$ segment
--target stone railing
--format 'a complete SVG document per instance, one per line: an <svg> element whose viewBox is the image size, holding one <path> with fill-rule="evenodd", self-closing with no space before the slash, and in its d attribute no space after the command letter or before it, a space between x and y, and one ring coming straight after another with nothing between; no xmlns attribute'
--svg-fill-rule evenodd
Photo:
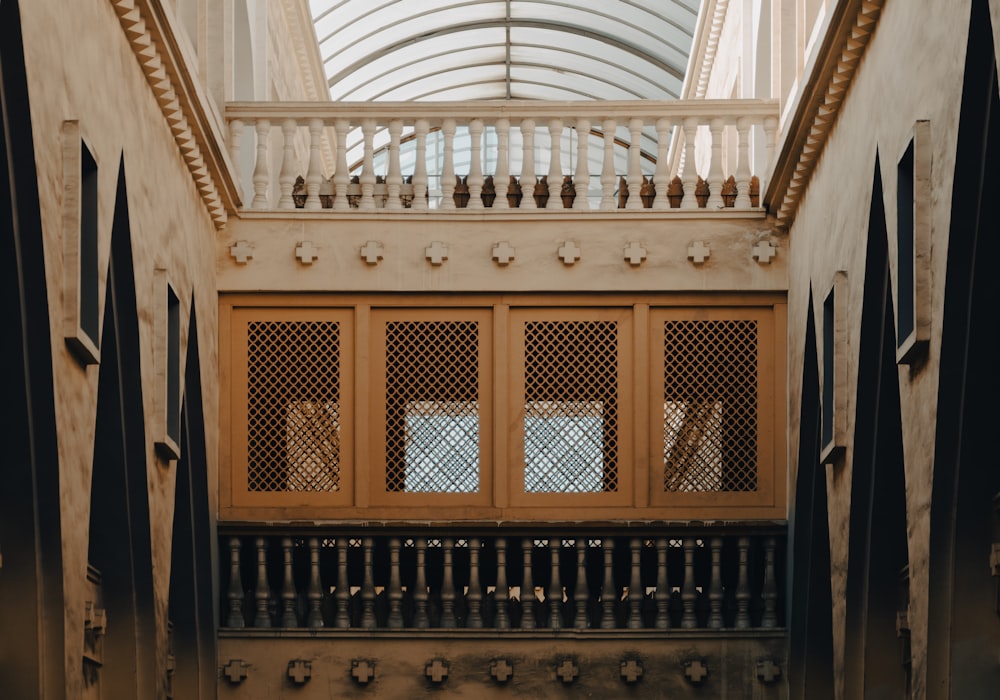
<svg viewBox="0 0 1000 700"><path fill-rule="evenodd" d="M433 630L437 629L520 630L645 630L649 633L674 629L715 631L781 628L784 605L781 589L785 542L784 525L770 523L724 527L664 526L594 527L553 525L432 527L366 523L362 525L295 528L221 526L222 583L226 598L221 621L223 629L288 629Z"/></svg>
<svg viewBox="0 0 1000 700"><path fill-rule="evenodd" d="M413 211L466 209L492 211L516 209L629 210L753 209L759 207L774 149L778 115L776 102L752 100L698 100L686 101L572 102L498 101L456 103L231 103L226 107L230 155L245 186L244 207L257 210Z"/></svg>

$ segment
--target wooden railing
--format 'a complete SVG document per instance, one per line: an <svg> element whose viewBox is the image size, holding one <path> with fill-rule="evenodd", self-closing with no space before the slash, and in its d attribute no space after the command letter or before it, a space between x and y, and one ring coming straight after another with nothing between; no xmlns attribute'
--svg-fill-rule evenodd
<svg viewBox="0 0 1000 700"><path fill-rule="evenodd" d="M512 209L635 210L752 209L758 207L773 153L778 117L777 102L753 100L698 100L690 101L570 102L506 101L452 103L230 103L226 109L231 159L253 190L243 197L248 208L352 211L454 209L496 211ZM456 159L456 134L468 143L468 160ZM256 150L253 159L243 151L245 144ZM405 145L408 156L405 167L400 155Z"/></svg>
<svg viewBox="0 0 1000 700"><path fill-rule="evenodd" d="M524 630L691 630L762 629L783 627L784 526L771 523L729 527L661 526L538 526L440 528L421 526L371 525L298 528L222 527L223 628L244 628L404 630L467 629Z"/></svg>

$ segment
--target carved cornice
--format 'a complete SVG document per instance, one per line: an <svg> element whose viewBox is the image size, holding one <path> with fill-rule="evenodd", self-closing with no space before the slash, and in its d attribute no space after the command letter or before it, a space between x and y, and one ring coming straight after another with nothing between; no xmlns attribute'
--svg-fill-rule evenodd
<svg viewBox="0 0 1000 700"><path fill-rule="evenodd" d="M694 38L694 49L690 64L691 68L687 77L683 93L684 99L705 98L721 34L730 0L708 0L703 6L703 11ZM693 81L695 68L697 68L697 79Z"/></svg>
<svg viewBox="0 0 1000 700"><path fill-rule="evenodd" d="M831 19L827 33L795 111L788 121L789 126L775 162L776 168L765 196L766 207L775 214L779 227L787 228L793 219L814 170L818 162L865 51L878 22L885 0L847 0L838 4Z"/></svg>
<svg viewBox="0 0 1000 700"><path fill-rule="evenodd" d="M309 13L307 0L282 0L283 9L289 38L295 51L306 99L318 101L330 101L329 91L313 23Z"/></svg>
<svg viewBox="0 0 1000 700"><path fill-rule="evenodd" d="M206 97L197 95L197 86L185 79L186 71L182 65L177 48L170 40L169 29L152 7L157 0L110 0L124 32L158 103L177 144L184 162L216 228L222 228L227 220L227 202L233 209L237 198L224 150L217 148L220 141L217 134L213 133L211 118L203 103Z"/></svg>

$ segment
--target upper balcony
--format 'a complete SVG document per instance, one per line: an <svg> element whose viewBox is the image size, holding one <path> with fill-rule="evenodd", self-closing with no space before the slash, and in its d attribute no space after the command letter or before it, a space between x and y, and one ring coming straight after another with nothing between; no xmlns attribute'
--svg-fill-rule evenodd
<svg viewBox="0 0 1000 700"><path fill-rule="evenodd" d="M516 211L608 212L631 211L727 213L726 209L746 215L760 212L760 194L774 150L778 111L777 102L757 100L719 100L560 102L510 100L461 103L230 103L226 108L231 159L244 173L243 209L346 213L454 211L464 209L487 215Z"/></svg>

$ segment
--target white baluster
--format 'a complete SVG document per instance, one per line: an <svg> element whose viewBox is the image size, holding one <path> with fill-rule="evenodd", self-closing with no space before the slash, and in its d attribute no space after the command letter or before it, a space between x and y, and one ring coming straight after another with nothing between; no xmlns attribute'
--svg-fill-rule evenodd
<svg viewBox="0 0 1000 700"><path fill-rule="evenodd" d="M653 208L659 210L665 210L670 208L668 194L670 184L669 159L669 137L671 126L670 118L661 118L656 121L657 141L657 160L654 180L656 191L656 195Z"/></svg>
<svg viewBox="0 0 1000 700"><path fill-rule="evenodd" d="M347 162L347 150L346 143L350 125L349 121L345 119L336 119L335 128L337 140L337 158L334 178L335 194L333 209L345 211L350 209L349 202L347 195L350 178Z"/></svg>
<svg viewBox="0 0 1000 700"><path fill-rule="evenodd" d="M373 139L376 128L376 120L368 118L362 121L362 129L364 145L363 166L360 178L361 190L360 210L375 210L374 191L376 179L374 169L374 152Z"/></svg>
<svg viewBox="0 0 1000 700"><path fill-rule="evenodd" d="M482 119L472 119L469 124L470 145L471 151L470 171L467 180L469 195L469 200L467 207L471 209L483 209L482 190L484 180L482 166L482 137L484 126Z"/></svg>
<svg viewBox="0 0 1000 700"><path fill-rule="evenodd" d="M510 208L507 196L509 188L509 140L510 122L506 117L496 120L495 128L497 137L497 162L494 177L494 183L496 194L496 198L493 206L505 209Z"/></svg>
<svg viewBox="0 0 1000 700"><path fill-rule="evenodd" d="M526 207L534 205L533 195L535 182L534 157L534 142L535 122L531 119L523 119L520 125L523 145L522 154L522 167L520 179L520 183L523 197L520 203ZM533 205L525 205L530 201Z"/></svg>
<svg viewBox="0 0 1000 700"><path fill-rule="evenodd" d="M419 119L415 122L416 148L416 158L412 180L414 191L414 196L412 208L416 210L428 210L427 194L428 180L426 158L427 135L429 130L429 122L424 119Z"/></svg>
<svg viewBox="0 0 1000 700"><path fill-rule="evenodd" d="M550 164L547 176L547 181L549 198L547 204L548 208L561 208L561 190L563 174L561 159L561 139L563 127L563 121L557 118L549 119L548 127L550 136Z"/></svg>
<svg viewBox="0 0 1000 700"><path fill-rule="evenodd" d="M712 142L710 167L707 180L710 192L706 207L708 209L721 209L724 205L722 190L725 179L722 166L722 142L725 122L722 118L713 118L710 123L710 130Z"/></svg>
<svg viewBox="0 0 1000 700"><path fill-rule="evenodd" d="M282 163L279 174L279 184L280 196L278 204L278 209L294 209L295 207L292 195L296 173L294 142L295 133L297 128L297 122L293 119L285 119L282 124L283 144L283 152Z"/></svg>
<svg viewBox="0 0 1000 700"><path fill-rule="evenodd" d="M444 119L442 126L442 132L444 136L444 142L443 165L441 175L442 200L441 209L457 209L454 200L455 183L454 156L454 139L457 127L455 119Z"/></svg>
<svg viewBox="0 0 1000 700"><path fill-rule="evenodd" d="M698 117L686 117L683 122L684 142L684 161L682 181L683 190L682 209L698 209L696 194L698 179L696 168L696 160L695 145L698 123Z"/></svg>
<svg viewBox="0 0 1000 700"><path fill-rule="evenodd" d="M242 187L243 181L242 177L241 156L241 142L243 129L244 125L242 120L234 119L229 122L229 155L237 177L235 183L237 195L242 202L243 196Z"/></svg>
<svg viewBox="0 0 1000 700"><path fill-rule="evenodd" d="M738 209L745 209L751 207L750 190L750 182L752 175L749 159L750 147L749 142L750 138L751 122L748 117L742 117L737 120L738 146L738 161L735 176L738 193L733 206Z"/></svg>
<svg viewBox="0 0 1000 700"><path fill-rule="evenodd" d="M309 121L310 145L310 153L306 183L307 197L303 208L311 210L322 209L319 195L320 188L323 181L322 172L321 154L320 154L323 123L321 119L314 118Z"/></svg>
<svg viewBox="0 0 1000 700"><path fill-rule="evenodd" d="M257 155L255 167L252 178L255 194L252 204L253 209L265 209L269 208L268 193L270 185L270 176L268 162L268 149L271 125L268 119L257 120L255 127L257 139Z"/></svg>
<svg viewBox="0 0 1000 700"><path fill-rule="evenodd" d="M630 142L628 154L629 159L628 170L628 186L629 196L625 208L632 210L643 208L641 197L641 188L643 180L641 168L641 132L643 125L643 119L634 118L629 121Z"/></svg>
<svg viewBox="0 0 1000 700"><path fill-rule="evenodd" d="M614 193L616 178L614 159L614 141L617 122L613 119L605 119L602 124L604 143L604 152L601 176L602 195L600 207L601 210L610 210L616 208Z"/></svg>
<svg viewBox="0 0 1000 700"><path fill-rule="evenodd" d="M589 145L590 121L585 118L581 118L576 121L575 127L577 136L577 164L574 176L574 184L576 195L573 205L574 209L586 210L590 208L589 197L588 198L590 177L589 168Z"/></svg>
<svg viewBox="0 0 1000 700"><path fill-rule="evenodd" d="M389 155L389 162L386 181L387 189L387 203L386 208L390 210L401 210L403 206L400 196L400 192L402 185L402 180L400 160L400 141L403 124L401 119L395 119L390 121L388 129L390 134Z"/></svg>

